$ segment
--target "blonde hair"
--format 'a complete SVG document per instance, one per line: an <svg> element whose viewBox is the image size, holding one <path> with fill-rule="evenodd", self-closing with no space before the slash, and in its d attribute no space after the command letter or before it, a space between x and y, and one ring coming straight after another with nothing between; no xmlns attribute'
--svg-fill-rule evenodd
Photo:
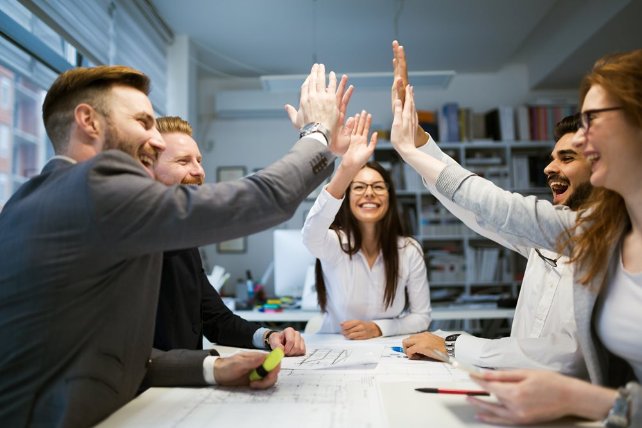
<svg viewBox="0 0 642 428"><path fill-rule="evenodd" d="M193 131L191 126L189 122L177 116L165 116L157 118L156 122L156 126L158 130L161 134L168 133L182 133L187 135L192 136Z"/></svg>

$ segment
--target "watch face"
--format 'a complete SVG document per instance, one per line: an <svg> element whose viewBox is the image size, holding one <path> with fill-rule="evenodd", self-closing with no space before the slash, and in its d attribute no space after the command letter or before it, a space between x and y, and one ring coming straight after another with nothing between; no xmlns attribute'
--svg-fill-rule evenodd
<svg viewBox="0 0 642 428"><path fill-rule="evenodd" d="M445 341L455 341L460 334L454 334L447 336L445 339Z"/></svg>

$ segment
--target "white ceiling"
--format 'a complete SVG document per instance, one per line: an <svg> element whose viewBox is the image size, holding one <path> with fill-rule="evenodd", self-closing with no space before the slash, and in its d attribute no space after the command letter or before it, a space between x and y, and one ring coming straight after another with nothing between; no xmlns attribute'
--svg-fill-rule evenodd
<svg viewBox="0 0 642 428"><path fill-rule="evenodd" d="M339 73L391 71L391 41L396 38L406 47L410 71L431 70L454 70L459 73L491 72L513 63L522 63L528 67L532 89L575 89L581 77L596 59L605 53L642 47L642 0L241 0L227 1L205 0L150 0L161 16L177 35L188 35L196 47L196 58L201 76L222 77L253 77L262 75L305 74L313 62L322 62Z"/></svg>

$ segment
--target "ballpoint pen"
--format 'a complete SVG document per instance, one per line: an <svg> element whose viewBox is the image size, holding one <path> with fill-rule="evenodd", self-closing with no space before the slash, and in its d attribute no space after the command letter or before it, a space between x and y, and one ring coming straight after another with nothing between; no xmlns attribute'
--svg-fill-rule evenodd
<svg viewBox="0 0 642 428"><path fill-rule="evenodd" d="M491 395L487 392L482 390L469 390L457 389L435 388L415 388L416 391L427 393L448 394L462 395L475 396L487 396Z"/></svg>
<svg viewBox="0 0 642 428"><path fill-rule="evenodd" d="M404 353L404 351L403 347L398 346L395 346L391 347L392 350L397 352Z"/></svg>

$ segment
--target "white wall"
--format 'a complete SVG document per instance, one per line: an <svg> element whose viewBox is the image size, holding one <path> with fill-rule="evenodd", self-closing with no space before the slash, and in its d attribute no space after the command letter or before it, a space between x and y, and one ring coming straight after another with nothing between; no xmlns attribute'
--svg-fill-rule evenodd
<svg viewBox="0 0 642 428"><path fill-rule="evenodd" d="M250 173L252 169L263 167L276 160L285 153L297 139L297 132L291 127L285 113L279 112L284 102L296 103L298 95L294 93L267 95L256 91L258 84L257 80L241 82L237 81L203 80L199 82L199 97L202 128L200 135L204 158L203 162L208 175L207 181L215 181L216 167L244 165ZM448 88L436 90L415 88L418 109L437 109L444 103L454 101L459 103L461 107L469 107L478 112L484 112L500 105L515 105L554 99L559 102L575 102L577 90L573 88L565 91L545 92L534 92L529 90L527 73L525 67L511 66L494 73L460 74L454 77ZM215 246L205 247L209 265L215 263L223 266L233 274L224 291L233 293L236 278L243 277L246 269L251 269L255 278L260 277L272 259L272 230L249 236L247 253L241 255L217 254ZM253 109L252 96L257 104L264 105L266 96L274 96L273 118L255 118L221 119L215 117L216 94L224 88L243 87L242 83L249 84L254 92L236 92L225 96L233 95L246 99L248 110ZM347 112L351 115L365 108L372 113L374 127L390 129L391 120L389 88L368 91L357 88ZM301 205L292 219L277 227L284 228L301 228L304 214L310 207L313 201L306 201ZM268 293L273 291L272 279L268 283Z"/></svg>

